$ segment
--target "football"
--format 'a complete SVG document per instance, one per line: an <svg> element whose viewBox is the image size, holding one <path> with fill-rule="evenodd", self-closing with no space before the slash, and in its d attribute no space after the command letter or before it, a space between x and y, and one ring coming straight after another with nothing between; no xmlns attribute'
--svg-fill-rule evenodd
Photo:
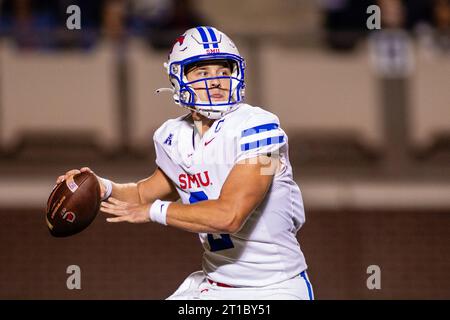
<svg viewBox="0 0 450 320"><path fill-rule="evenodd" d="M95 218L99 210L101 201L100 194L100 186L95 175L89 172L82 172L67 179L54 187L48 199L47 204L46 220L48 228L51 234L56 237L67 237L79 233L90 225Z"/></svg>

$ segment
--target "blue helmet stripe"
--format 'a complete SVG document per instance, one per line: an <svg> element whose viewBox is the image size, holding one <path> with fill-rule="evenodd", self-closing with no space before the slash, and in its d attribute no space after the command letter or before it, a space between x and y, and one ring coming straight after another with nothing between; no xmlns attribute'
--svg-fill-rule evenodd
<svg viewBox="0 0 450 320"><path fill-rule="evenodd" d="M210 35L211 39L213 43L213 48L218 48L217 38L215 34L213 29L211 27L207 27L207 29Z"/></svg>
<svg viewBox="0 0 450 320"><path fill-rule="evenodd" d="M209 43L208 38L206 34L206 33L202 27L198 27L196 28L200 34L203 43L204 49L209 49Z"/></svg>
<svg viewBox="0 0 450 320"><path fill-rule="evenodd" d="M300 276L305 280L307 287L309 298L310 300L314 300L312 289L310 282L309 282L307 277L305 271L304 271L300 273Z"/></svg>

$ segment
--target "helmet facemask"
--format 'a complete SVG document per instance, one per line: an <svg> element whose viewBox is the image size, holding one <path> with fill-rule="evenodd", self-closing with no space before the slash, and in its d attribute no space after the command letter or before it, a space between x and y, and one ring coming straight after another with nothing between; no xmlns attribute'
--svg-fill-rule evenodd
<svg viewBox="0 0 450 320"><path fill-rule="evenodd" d="M243 101L245 89L243 69L244 71L244 63L242 58L232 57L227 55L224 57L211 59L211 56L205 56L203 60L198 57L193 61L184 61L179 63L175 63L170 66L170 71L169 75L176 94L176 100L183 106L189 109L197 112L211 119L218 119L231 110L234 105ZM231 73L229 76L223 76L209 77L188 81L186 75L192 70L203 65L208 65L210 64L225 64L230 67ZM210 90L216 89L207 85L213 80L217 80L223 82L225 78L229 83L229 88L226 99L222 101L212 101ZM207 96L207 100L201 100L195 90L206 90ZM195 88L197 84L204 84L199 87Z"/></svg>

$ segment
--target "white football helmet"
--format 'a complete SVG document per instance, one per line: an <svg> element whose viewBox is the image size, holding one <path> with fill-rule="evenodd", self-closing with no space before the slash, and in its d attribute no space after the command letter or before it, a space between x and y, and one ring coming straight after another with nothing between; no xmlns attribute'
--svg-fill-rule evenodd
<svg viewBox="0 0 450 320"><path fill-rule="evenodd" d="M164 65L168 73L172 88L166 88L158 89L157 92L165 90L172 92L175 103L187 108L195 111L210 119L218 119L231 110L244 99L245 84L244 79L245 61L240 55L238 50L230 38L220 31L215 28L207 26L201 26L187 30L184 34L177 38L169 55L168 60ZM224 76L204 78L190 82L187 80L185 72L187 67L193 64L211 60L225 60L232 66L232 70L231 76ZM207 81L214 79L229 79L230 83L230 91L227 101L212 102ZM192 83L204 82L209 101L201 101L192 87Z"/></svg>

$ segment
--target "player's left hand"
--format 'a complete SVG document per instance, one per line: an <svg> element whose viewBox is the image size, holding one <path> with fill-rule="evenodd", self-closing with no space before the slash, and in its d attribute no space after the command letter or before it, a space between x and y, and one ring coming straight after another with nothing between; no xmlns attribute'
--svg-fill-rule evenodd
<svg viewBox="0 0 450 320"><path fill-rule="evenodd" d="M149 214L149 209L151 204L133 204L121 201L111 197L106 201L101 202L101 211L114 215L115 217L105 219L109 222L118 222L141 223L145 223L150 221Z"/></svg>

